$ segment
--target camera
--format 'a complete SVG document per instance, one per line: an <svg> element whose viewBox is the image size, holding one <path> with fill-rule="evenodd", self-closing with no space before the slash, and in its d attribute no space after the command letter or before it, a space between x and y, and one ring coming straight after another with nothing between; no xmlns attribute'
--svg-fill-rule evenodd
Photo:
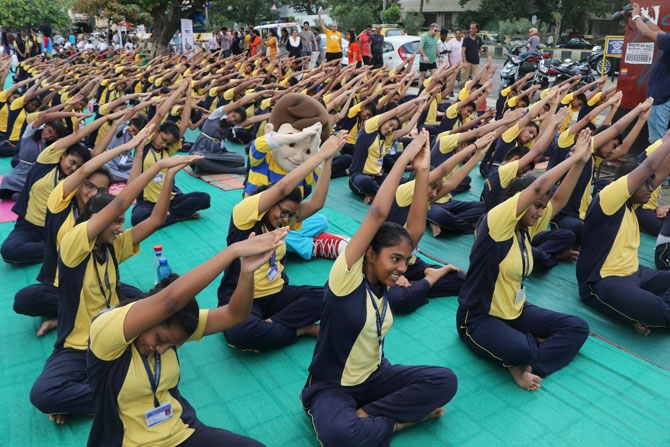
<svg viewBox="0 0 670 447"><path fill-rule="evenodd" d="M629 15L633 8L632 5L628 4L622 10L617 12L613 14L612 19L614 21L615 21L626 18Z"/></svg>

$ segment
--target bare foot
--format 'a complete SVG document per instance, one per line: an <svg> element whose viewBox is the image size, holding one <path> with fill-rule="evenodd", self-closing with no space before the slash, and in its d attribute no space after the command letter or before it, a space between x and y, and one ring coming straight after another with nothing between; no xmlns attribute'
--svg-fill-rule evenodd
<svg viewBox="0 0 670 447"><path fill-rule="evenodd" d="M638 323L634 323L634 328L636 332L644 336L646 336L650 335L651 331L648 327Z"/></svg>
<svg viewBox="0 0 670 447"><path fill-rule="evenodd" d="M521 366L510 368L509 367L509 371L518 386L529 391L535 391L541 387L540 383L542 380L539 376L532 374L532 370L531 366L527 365L525 366Z"/></svg>
<svg viewBox="0 0 670 447"><path fill-rule="evenodd" d="M66 414L50 414L49 417L50 421L52 421L59 425L60 425L64 424L68 422L68 415Z"/></svg>
<svg viewBox="0 0 670 447"><path fill-rule="evenodd" d="M556 259L560 261L569 262L573 262L577 260L579 253L579 251L575 250L567 250L563 252L556 255Z"/></svg>
<svg viewBox="0 0 670 447"><path fill-rule="evenodd" d="M57 319L48 319L50 320L45 320L40 327L40 328L37 333L37 336L40 337L44 335L57 327Z"/></svg>
<svg viewBox="0 0 670 447"><path fill-rule="evenodd" d="M442 230L440 226L437 224L430 222L429 224L432 231L434 237L438 237L441 233Z"/></svg>
<svg viewBox="0 0 670 447"><path fill-rule="evenodd" d="M367 205L371 204L374 198L374 196L365 196L363 200L363 203Z"/></svg>
<svg viewBox="0 0 670 447"><path fill-rule="evenodd" d="M548 339L540 337L535 337L539 344L543 344Z"/></svg>
<svg viewBox="0 0 670 447"><path fill-rule="evenodd" d="M427 416L423 418L421 422L431 419L440 418L445 414L445 408L439 407L430 412ZM396 432L405 429L414 425L417 423L411 422L402 423L398 422L398 423L394 424L394 432Z"/></svg>
<svg viewBox="0 0 670 447"><path fill-rule="evenodd" d="M304 335L308 335L314 337L314 338L318 337L320 326L319 324L311 324L299 329L297 329L297 336L299 337Z"/></svg>
<svg viewBox="0 0 670 447"><path fill-rule="evenodd" d="M369 417L369 414L365 412L362 408L360 408L356 410L355 415L362 418Z"/></svg>
<svg viewBox="0 0 670 447"><path fill-rule="evenodd" d="M176 221L183 221L195 219L199 219L201 217L200 213L198 213L196 212L190 216L176 219Z"/></svg>

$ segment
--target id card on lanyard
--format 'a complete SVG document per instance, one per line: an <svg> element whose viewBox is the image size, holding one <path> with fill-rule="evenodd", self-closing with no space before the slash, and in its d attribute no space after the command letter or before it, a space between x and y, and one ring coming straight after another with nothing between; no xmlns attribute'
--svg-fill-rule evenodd
<svg viewBox="0 0 670 447"><path fill-rule="evenodd" d="M382 360L383 354L383 344L384 342L382 334L383 325L385 318L388 306L388 300L385 291L382 298L383 304L381 315L375 299L375 296L370 288L370 287L366 279L365 281L366 291L370 297L373 307L375 311L377 333L379 346L378 365L380 365Z"/></svg>
<svg viewBox="0 0 670 447"><path fill-rule="evenodd" d="M525 298L525 288L524 284L525 280L529 274L530 266L530 259L528 259L528 251L525 242L525 232L521 232L521 238L517 238L519 244L522 263L522 275L521 286L519 290L517 291L515 299L515 304L522 302Z"/></svg>
<svg viewBox="0 0 670 447"><path fill-rule="evenodd" d="M160 172L155 175L153 179L154 183L161 183L164 179L163 173L161 172ZM153 156L155 163L158 163L158 159L154 150L152 146L151 148L151 152ZM163 155L163 151L161 151L161 155L160 159L163 160L164 156Z"/></svg>
<svg viewBox="0 0 670 447"><path fill-rule="evenodd" d="M146 411L145 412L145 420L148 428L172 418L173 414L171 402L168 402L160 404L156 394L160 381L161 371L161 360L159 352L154 352L155 361L154 374L152 374L147 358L144 355L140 354L149 379L153 395L154 407Z"/></svg>
<svg viewBox="0 0 670 447"><path fill-rule="evenodd" d="M273 282L279 274L279 267L276 261L276 250L274 250L272 255L269 261L269 265L267 273L269 281Z"/></svg>

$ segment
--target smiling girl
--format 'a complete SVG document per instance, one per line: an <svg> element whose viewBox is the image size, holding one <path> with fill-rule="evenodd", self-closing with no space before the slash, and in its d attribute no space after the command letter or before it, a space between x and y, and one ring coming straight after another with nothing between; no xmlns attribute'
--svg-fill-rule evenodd
<svg viewBox="0 0 670 447"><path fill-rule="evenodd" d="M392 433L426 419L441 417L445 412L441 407L451 400L456 391L456 377L450 369L440 367L392 365L384 356L383 348L384 340L394 321L387 297L387 289L395 284L404 273L412 253L413 241L408 232L400 225L385 221L405 167L422 151L418 165L425 183L429 167L429 150L426 134L408 145L381 186L363 222L343 252L334 263L325 289L321 319L321 328L309 370L310 374L301 395L303 407L312 418L317 437L323 446L388 445ZM421 204L424 213L427 202Z"/></svg>

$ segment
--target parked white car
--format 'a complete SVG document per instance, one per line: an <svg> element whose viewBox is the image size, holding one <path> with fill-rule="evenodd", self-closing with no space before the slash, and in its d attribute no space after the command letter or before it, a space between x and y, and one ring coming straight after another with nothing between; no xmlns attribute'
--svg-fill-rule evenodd
<svg viewBox="0 0 670 447"><path fill-rule="evenodd" d="M391 69L401 65L404 61L414 53L418 53L420 37L416 36L391 36L385 38L383 57L383 63ZM412 69L416 71L418 76L420 57L420 55L414 58Z"/></svg>

